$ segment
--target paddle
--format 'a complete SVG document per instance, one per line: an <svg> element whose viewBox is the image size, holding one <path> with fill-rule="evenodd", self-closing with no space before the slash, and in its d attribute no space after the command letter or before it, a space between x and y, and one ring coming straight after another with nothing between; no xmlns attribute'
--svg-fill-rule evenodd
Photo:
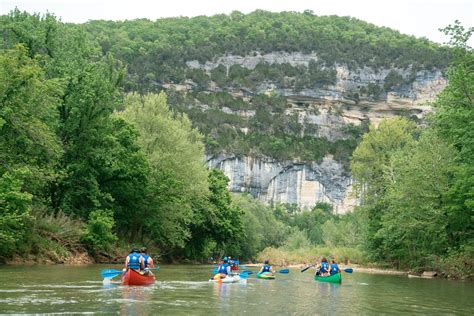
<svg viewBox="0 0 474 316"><path fill-rule="evenodd" d="M289 269L283 269L276 271L277 273L288 274L290 272Z"/></svg>
<svg viewBox="0 0 474 316"><path fill-rule="evenodd" d="M104 278L110 278L110 279L122 274L124 272L121 270L109 269L105 269L101 271L100 275ZM160 270L160 267L155 267L157 268L149 268L149 270Z"/></svg>
<svg viewBox="0 0 474 316"><path fill-rule="evenodd" d="M310 268L315 266L313 265L311 265L301 270L300 272L304 272Z"/></svg>
<svg viewBox="0 0 474 316"><path fill-rule="evenodd" d="M105 269L101 271L100 275L104 278L110 278L110 279L122 274L123 272L122 270L106 269Z"/></svg>
<svg viewBox="0 0 474 316"><path fill-rule="evenodd" d="M249 275L253 273L254 272L248 271L244 271L242 272L238 275L242 278L248 278Z"/></svg>
<svg viewBox="0 0 474 316"><path fill-rule="evenodd" d="M353 269L351 268L347 268L342 270L347 273L352 273L353 271Z"/></svg>

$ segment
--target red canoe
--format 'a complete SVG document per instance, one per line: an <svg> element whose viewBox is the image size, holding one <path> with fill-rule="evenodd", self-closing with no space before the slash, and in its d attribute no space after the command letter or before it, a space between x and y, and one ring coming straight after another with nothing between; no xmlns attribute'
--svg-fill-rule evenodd
<svg viewBox="0 0 474 316"><path fill-rule="evenodd" d="M122 284L125 285L149 285L154 283L155 282L155 278L153 274L145 275L137 271L132 269L129 269L123 274L122 279Z"/></svg>

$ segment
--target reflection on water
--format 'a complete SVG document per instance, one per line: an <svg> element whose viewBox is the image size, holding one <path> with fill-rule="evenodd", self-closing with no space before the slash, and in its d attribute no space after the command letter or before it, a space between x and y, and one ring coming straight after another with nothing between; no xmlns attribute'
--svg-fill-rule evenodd
<svg viewBox="0 0 474 316"><path fill-rule="evenodd" d="M341 284L317 282L312 279L312 275L293 270L287 275L278 275L276 280L263 280L250 276L246 283L220 284L208 281L212 268L208 266L163 266L154 285L146 287L134 287L122 286L119 279L104 285L99 277L100 269L113 268L113 266L92 265L79 267L57 266L4 266L0 268L0 314L7 313L110 313L124 315L144 315L165 314L181 315L198 314L225 314L229 315L242 314L257 315L280 314L377 314L382 313L465 314L474 314L474 283L441 280L409 279L405 277L363 274L361 273L345 274Z"/></svg>
<svg viewBox="0 0 474 316"><path fill-rule="evenodd" d="M120 290L122 294L122 300L119 301L120 305L120 315L146 315L150 311L147 307L147 302L151 302L151 296L152 292L150 288L146 287L130 286L121 286Z"/></svg>

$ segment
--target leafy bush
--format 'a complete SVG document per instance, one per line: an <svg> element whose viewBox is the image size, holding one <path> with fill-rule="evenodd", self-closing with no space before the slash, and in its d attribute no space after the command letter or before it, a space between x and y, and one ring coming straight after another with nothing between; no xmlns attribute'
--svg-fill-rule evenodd
<svg viewBox="0 0 474 316"><path fill-rule="evenodd" d="M400 85L405 83L405 81L404 79L397 71L391 70L384 80L384 90L387 91L388 91Z"/></svg>
<svg viewBox="0 0 474 316"><path fill-rule="evenodd" d="M438 265L437 270L440 271L448 277L451 278L463 278L474 279L474 244L472 241L469 245L464 245L458 250L450 250L447 256L438 260Z"/></svg>
<svg viewBox="0 0 474 316"><path fill-rule="evenodd" d="M111 249L112 243L118 240L113 231L114 222L113 215L112 211L108 210L95 210L90 213L89 218L84 233L82 237L82 241L91 252L91 253L96 254L100 251L107 251Z"/></svg>
<svg viewBox="0 0 474 316"><path fill-rule="evenodd" d="M0 260L4 260L13 256L16 252L16 246L24 242L24 238L28 230L32 219L30 214L32 195L22 191L23 182L21 178L29 170L25 169L17 170L13 173L7 172L2 175L0 179Z"/></svg>
<svg viewBox="0 0 474 316"><path fill-rule="evenodd" d="M285 242L282 247L283 247L283 249L291 251L299 249L303 249L308 248L311 244L311 243L307 235L306 231L295 228L292 232L287 238Z"/></svg>

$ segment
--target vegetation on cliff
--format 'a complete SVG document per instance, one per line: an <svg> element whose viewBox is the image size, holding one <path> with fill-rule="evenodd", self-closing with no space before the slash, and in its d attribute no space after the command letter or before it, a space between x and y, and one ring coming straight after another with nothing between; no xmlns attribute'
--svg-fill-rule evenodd
<svg viewBox="0 0 474 316"><path fill-rule="evenodd" d="M251 55L255 53L290 52L314 53L321 59L305 70L287 64L271 65L262 64L253 71L237 66L232 66L227 77L223 68L216 68L210 76L223 87L229 84L245 86L255 84L269 78L275 81L283 82L287 78L294 78L304 86L315 84L326 84L334 81L334 74L326 68L335 64L344 64L350 67L394 68L418 70L435 68L442 69L446 67L450 58L450 51L427 40L401 34L391 29L379 27L354 18L333 16L318 16L309 11L304 13L290 12L275 13L259 10L246 15L236 11L228 15L221 14L208 17L202 16L191 18L169 18L152 21L144 19L129 21L92 21L85 25L86 30L97 38L104 53L112 52L118 59L123 60L128 66L129 76L125 88L136 91L146 91L155 90L160 84L170 82L178 83L190 78L202 86L206 85L211 78L201 70L187 70L186 61L198 60L202 63L213 60L217 56L230 54L242 56Z"/></svg>
<svg viewBox="0 0 474 316"><path fill-rule="evenodd" d="M339 138L330 140L318 133L318 126L299 117L297 111L288 116L287 109L292 106L287 97L280 95L265 95L266 90L285 89L297 95L302 89L317 90L330 89L336 82L336 68L371 69L376 73L382 70L390 70L385 78L355 87L345 93L347 99L356 102L363 98L371 100L381 98L389 92L402 88L408 89L420 70L445 70L451 58L451 51L427 40L401 34L388 28L382 28L351 17L318 16L309 11L304 13L290 12L273 13L259 10L246 15L239 12L205 17L160 19L154 22L144 19L129 21L91 21L81 26L96 39L104 53L111 53L128 66L124 84L125 90L143 93L166 90L171 108L189 116L195 126L204 134L207 154L226 152L239 155L266 156L281 160L297 158L303 161L318 161L328 153L349 169L349 158L366 126L352 128L353 134L342 126ZM255 57L275 53L289 54L298 53L315 55L306 64L293 64L289 62L258 62L254 68L236 64L217 63L218 57L235 56ZM186 62L197 61L202 65L207 62L216 63L208 69L190 67ZM173 85L187 86L186 91L176 91ZM243 114L238 111L250 111L256 115Z"/></svg>

